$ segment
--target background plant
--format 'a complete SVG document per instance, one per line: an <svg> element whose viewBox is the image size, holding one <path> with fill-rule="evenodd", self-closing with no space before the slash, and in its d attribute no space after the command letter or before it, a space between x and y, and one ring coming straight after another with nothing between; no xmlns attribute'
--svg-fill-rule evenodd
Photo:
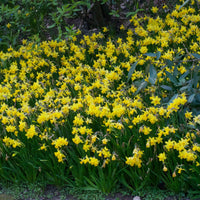
<svg viewBox="0 0 200 200"><path fill-rule="evenodd" d="M154 6L155 2L153 1L144 2L136 0L137 1L108 1L110 0L102 1L97 0L93 1L84 0L80 1L75 0L69 1L64 0L60 1L55 0L49 1L33 1L3 0L0 9L0 24L2 28L0 32L0 45L2 50L6 50L11 46L16 47L22 44L22 39L27 39L35 41L39 41L55 39L65 39L74 35L75 35L75 29L89 30L95 28L100 28L104 26L110 26L116 33L119 28L119 23L123 23L128 27L130 22L126 19L143 10L147 11L147 8ZM75 27L71 21L77 22ZM169 1L168 5L172 5ZM162 4L158 5L162 7Z"/></svg>

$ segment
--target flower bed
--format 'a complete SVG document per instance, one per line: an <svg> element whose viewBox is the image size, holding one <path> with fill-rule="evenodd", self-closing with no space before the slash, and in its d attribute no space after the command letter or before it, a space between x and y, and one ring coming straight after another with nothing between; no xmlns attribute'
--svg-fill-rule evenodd
<svg viewBox="0 0 200 200"><path fill-rule="evenodd" d="M147 17L140 18L136 16L132 17L131 21L133 28L125 31L123 25L120 30L126 34L125 39L119 37L117 40L107 37L107 28L101 32L83 36L82 38L78 35L67 41L46 41L39 44L31 43L24 40L23 45L16 51L10 47L6 53L0 52L1 66L0 101L1 137L0 142L1 152L0 173L1 179L13 182L29 181L27 182L44 181L49 184L61 184L68 183L83 187L90 186L105 192L109 192L115 189L121 184L131 190L140 189L145 186L157 186L164 183L165 188L178 192L190 189L199 189L200 180L199 175L200 150L199 139L200 112L199 107L199 85L200 33L199 28L200 16L193 7L178 7L164 18L166 19Z"/></svg>

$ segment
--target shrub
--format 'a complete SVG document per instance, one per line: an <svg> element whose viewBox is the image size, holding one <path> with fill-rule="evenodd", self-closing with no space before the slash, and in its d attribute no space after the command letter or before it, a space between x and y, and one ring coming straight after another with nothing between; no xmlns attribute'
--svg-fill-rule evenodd
<svg viewBox="0 0 200 200"><path fill-rule="evenodd" d="M154 5L152 0L143 4L137 0L127 2L116 0L118 1L112 1L106 0L101 2L97 0L92 1L84 0L73 0L69 1L63 0L62 1L54 0L49 1L45 0L41 1L37 0L2 0L0 7L0 23L1 27L0 34L0 48L5 51L11 46L17 48L22 44L22 40L25 39L31 40L35 42L40 42L46 40L57 40L66 39L71 36L75 35L75 29L82 28L82 25L87 24L86 26L90 29L95 28L102 28L102 26L112 26L117 31L114 24L119 24L119 21L123 21L127 22L127 19L134 15L138 12L144 10L139 8L140 4L144 9L150 7L150 5ZM76 21L76 28L70 21L70 19L75 19L72 21Z"/></svg>

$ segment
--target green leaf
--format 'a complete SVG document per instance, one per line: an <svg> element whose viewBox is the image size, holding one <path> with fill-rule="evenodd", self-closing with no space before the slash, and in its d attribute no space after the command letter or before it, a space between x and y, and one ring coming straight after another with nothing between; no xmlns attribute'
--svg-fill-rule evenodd
<svg viewBox="0 0 200 200"><path fill-rule="evenodd" d="M49 26L47 26L48 29L52 28L56 26L55 22L54 24L53 24Z"/></svg>
<svg viewBox="0 0 200 200"><path fill-rule="evenodd" d="M127 183L127 182L124 177L125 176L121 176L120 178L120 182L127 188L131 191L135 190Z"/></svg>
<svg viewBox="0 0 200 200"><path fill-rule="evenodd" d="M127 82L129 82L130 79L133 73L134 72L138 62L135 62L132 66L130 70L129 69L128 78Z"/></svg>
<svg viewBox="0 0 200 200"><path fill-rule="evenodd" d="M1 46L2 45L6 45L9 46L9 42L4 42L0 41Z"/></svg>
<svg viewBox="0 0 200 200"><path fill-rule="evenodd" d="M183 56L183 54L182 56L179 52L175 57L174 60L176 61L180 60Z"/></svg>
<svg viewBox="0 0 200 200"><path fill-rule="evenodd" d="M149 69L150 74L149 81L153 86L155 84L157 76L157 73L155 67L152 65L150 65L150 71Z"/></svg>
<svg viewBox="0 0 200 200"><path fill-rule="evenodd" d="M145 87L149 84L147 82L143 80L143 81L140 85L138 89L135 94L138 94L142 89L147 88Z"/></svg>
<svg viewBox="0 0 200 200"><path fill-rule="evenodd" d="M176 79L172 74L167 71L165 72L167 76L170 80L173 84L174 82L174 85L178 85L178 81Z"/></svg>
<svg viewBox="0 0 200 200"><path fill-rule="evenodd" d="M154 57L158 56L154 53L145 53L144 55L147 56Z"/></svg>
<svg viewBox="0 0 200 200"><path fill-rule="evenodd" d="M61 8L57 7L57 11L60 13L63 13L63 10Z"/></svg>
<svg viewBox="0 0 200 200"><path fill-rule="evenodd" d="M193 84L194 88L197 88L198 82L199 84L199 79L200 79L198 75L198 73L200 66L195 66L194 71Z"/></svg>
<svg viewBox="0 0 200 200"><path fill-rule="evenodd" d="M184 91L189 89L189 85L185 86L184 86L179 89L179 91L183 92Z"/></svg>
<svg viewBox="0 0 200 200"><path fill-rule="evenodd" d="M145 79L141 80L137 80L133 82L135 83L133 85L138 88L144 80Z"/></svg>
<svg viewBox="0 0 200 200"><path fill-rule="evenodd" d="M200 55L195 53L192 53L192 54L195 58L200 59Z"/></svg>
<svg viewBox="0 0 200 200"><path fill-rule="evenodd" d="M186 80L185 79L181 79L181 80L178 84L177 86L179 87L185 85L186 84Z"/></svg>
<svg viewBox="0 0 200 200"><path fill-rule="evenodd" d="M136 11L132 12L128 12L126 15L127 19L130 15L131 17L136 15L139 11L143 11L145 9L137 9Z"/></svg>
<svg viewBox="0 0 200 200"><path fill-rule="evenodd" d="M176 77L177 76L179 71L178 72L177 65L174 66L173 76Z"/></svg>
<svg viewBox="0 0 200 200"><path fill-rule="evenodd" d="M195 97L197 101L198 102L200 103L200 94L199 93L197 94L196 95Z"/></svg>
<svg viewBox="0 0 200 200"><path fill-rule="evenodd" d="M186 0L179 8L179 10L187 4L190 0Z"/></svg>
<svg viewBox="0 0 200 200"><path fill-rule="evenodd" d="M167 59L165 60L168 67L172 67L174 64L171 60Z"/></svg>
<svg viewBox="0 0 200 200"><path fill-rule="evenodd" d="M160 60L159 59L161 55L161 52L159 51L157 51L156 54L156 60Z"/></svg>
<svg viewBox="0 0 200 200"><path fill-rule="evenodd" d="M16 11L21 8L20 7L19 5L15 6L13 9Z"/></svg>
<svg viewBox="0 0 200 200"><path fill-rule="evenodd" d="M193 79L192 79L188 81L188 91L192 91L193 87Z"/></svg>
<svg viewBox="0 0 200 200"><path fill-rule="evenodd" d="M159 86L165 90L172 91L172 88L170 86L164 85Z"/></svg>
<svg viewBox="0 0 200 200"><path fill-rule="evenodd" d="M200 76L197 76L197 73L194 77L193 82L194 88L197 88L197 86L200 81Z"/></svg>
<svg viewBox="0 0 200 200"><path fill-rule="evenodd" d="M109 14L116 17L120 17L120 16L116 10L111 10L111 12Z"/></svg>
<svg viewBox="0 0 200 200"><path fill-rule="evenodd" d="M186 76L187 78L187 75L191 72L189 70L187 71L183 74L180 76L179 81L180 83L181 81L181 80L185 78Z"/></svg>
<svg viewBox="0 0 200 200"><path fill-rule="evenodd" d="M105 4L108 0L102 0L101 4Z"/></svg>
<svg viewBox="0 0 200 200"><path fill-rule="evenodd" d="M87 178L86 176L84 176L85 180L89 183L90 186L86 186L86 187L84 187L85 190L88 189L88 190L95 190L98 189L98 188L95 183L92 182L89 178ZM95 180L95 177L91 175L91 177L92 179ZM91 187L90 186L91 186Z"/></svg>
<svg viewBox="0 0 200 200"><path fill-rule="evenodd" d="M193 95L190 95L187 102L189 103L193 103L191 102L193 101L196 94L191 94Z"/></svg>
<svg viewBox="0 0 200 200"><path fill-rule="evenodd" d="M39 160L42 162L48 162L48 160L42 159Z"/></svg>

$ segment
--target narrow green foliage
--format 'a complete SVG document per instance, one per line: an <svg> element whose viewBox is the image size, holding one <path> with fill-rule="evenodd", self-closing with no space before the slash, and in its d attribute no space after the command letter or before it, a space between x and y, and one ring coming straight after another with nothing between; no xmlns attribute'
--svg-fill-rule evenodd
<svg viewBox="0 0 200 200"><path fill-rule="evenodd" d="M150 72L149 82L153 85L156 83L157 75L157 73L155 67L152 65L150 65L149 73Z"/></svg>
<svg viewBox="0 0 200 200"><path fill-rule="evenodd" d="M129 82L129 80L130 80L132 75L136 68L138 62L135 62L131 67L131 69L129 70L127 82Z"/></svg>

